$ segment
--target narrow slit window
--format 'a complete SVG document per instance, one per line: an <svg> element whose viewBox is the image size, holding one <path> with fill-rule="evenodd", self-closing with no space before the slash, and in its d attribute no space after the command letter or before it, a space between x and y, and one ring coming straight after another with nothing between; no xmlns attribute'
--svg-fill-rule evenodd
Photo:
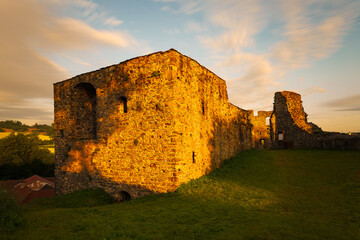
<svg viewBox="0 0 360 240"><path fill-rule="evenodd" d="M205 115L205 104L203 100L202 103L202 115Z"/></svg>
<svg viewBox="0 0 360 240"><path fill-rule="evenodd" d="M196 163L196 158L195 160L196 155L195 157L195 152L192 152L192 162L195 163Z"/></svg>
<svg viewBox="0 0 360 240"><path fill-rule="evenodd" d="M125 113L127 113L128 109L127 108L127 98L125 97L120 97L120 112Z"/></svg>

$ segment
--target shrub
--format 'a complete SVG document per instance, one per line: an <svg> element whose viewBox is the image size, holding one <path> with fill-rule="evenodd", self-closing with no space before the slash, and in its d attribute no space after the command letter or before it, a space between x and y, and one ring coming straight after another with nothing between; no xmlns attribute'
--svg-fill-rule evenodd
<svg viewBox="0 0 360 240"><path fill-rule="evenodd" d="M7 194L3 189L0 189L0 232L13 232L17 230L24 222L24 219L22 214L22 210L19 205L15 203L14 199Z"/></svg>

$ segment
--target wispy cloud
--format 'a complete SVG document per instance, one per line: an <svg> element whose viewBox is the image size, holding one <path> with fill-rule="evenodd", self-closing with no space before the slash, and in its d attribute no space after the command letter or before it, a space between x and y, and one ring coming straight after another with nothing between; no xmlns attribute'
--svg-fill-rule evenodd
<svg viewBox="0 0 360 240"><path fill-rule="evenodd" d="M51 49L57 48L76 49L86 49L90 47L97 46L105 45L117 47L126 47L137 44L136 40L126 33L117 31L99 30L95 29L89 25L84 22L80 20L69 18L63 18L59 19L54 19L53 23L50 27L44 26L34 42L39 41L40 47L47 47Z"/></svg>
<svg viewBox="0 0 360 240"><path fill-rule="evenodd" d="M83 8L84 12L92 13L96 11L97 5L85 0L64 1L54 0L45 1L41 0L13 1L0 1L0 28L2 32L0 40L0 87L1 91L0 106L0 119L21 119L21 117L29 119L31 114L39 120L52 122L52 105L40 107L38 99L52 99L52 83L68 78L67 70L46 57L46 53L55 55L59 52L66 56L66 51L86 51L93 50L99 47L117 48L122 49L137 45L137 41L129 34L124 31L98 30L82 20L66 17L58 12L54 12L55 6L73 5ZM83 65L89 65L84 60L75 58L69 55L73 62ZM39 109L38 116L35 109Z"/></svg>
<svg viewBox="0 0 360 240"><path fill-rule="evenodd" d="M198 33L196 34L201 33L207 31L207 30L206 26L203 25L197 22L193 21L189 21L186 25L185 27L185 31L187 32L194 33Z"/></svg>
<svg viewBox="0 0 360 240"><path fill-rule="evenodd" d="M317 86L312 86L314 87L310 87L303 90L301 92L303 96L307 96L313 94L319 93L323 93L327 92L327 90L323 88L321 88Z"/></svg>
<svg viewBox="0 0 360 240"><path fill-rule="evenodd" d="M190 15L190 14L201 13L204 17L203 21L209 30L205 32L198 31L197 36L198 41L206 48L210 50L217 59L215 70L227 79L230 91L229 97L231 101L237 105L257 109L271 105L273 91L286 81L285 77L289 71L309 66L316 60L328 57L339 48L345 35L353 26L355 20L360 14L360 2L351 0L338 1L332 0L296 0L292 1L284 0L273 1L255 0L225 0L221 1L211 0L178 0L178 12ZM279 34L279 40L263 52L254 52L257 42L258 34L275 21L277 27L275 31ZM304 94L313 94L325 91L320 87L316 86L305 90ZM259 99L260 94L262 99L269 98L268 102Z"/></svg>
<svg viewBox="0 0 360 240"><path fill-rule="evenodd" d="M327 57L341 46L341 42L348 29L351 27L356 17L359 16L359 2L343 1L339 5L339 1L287 1L283 0L279 2L284 14L283 17L286 23L285 27L285 31L283 32L284 40L276 43L272 49L270 54L273 59L278 61L278 64L284 65L284 68L299 68L309 66L314 60Z"/></svg>
<svg viewBox="0 0 360 240"><path fill-rule="evenodd" d="M181 30L176 28L174 29L166 30L166 33L171 34L180 34L181 32Z"/></svg>
<svg viewBox="0 0 360 240"><path fill-rule="evenodd" d="M111 18L108 18L105 22L106 25L117 26L123 23L123 21L119 20L114 17L109 17Z"/></svg>
<svg viewBox="0 0 360 240"><path fill-rule="evenodd" d="M342 98L329 101L325 103L324 102L324 107L326 107L334 109L338 111L360 111L360 95L354 95L344 98Z"/></svg>

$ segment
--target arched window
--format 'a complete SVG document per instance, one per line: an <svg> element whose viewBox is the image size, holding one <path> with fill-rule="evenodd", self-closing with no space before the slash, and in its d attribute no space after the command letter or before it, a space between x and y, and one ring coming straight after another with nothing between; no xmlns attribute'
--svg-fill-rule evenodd
<svg viewBox="0 0 360 240"><path fill-rule="evenodd" d="M127 98L125 97L120 97L120 102L119 111L122 113L127 113Z"/></svg>
<svg viewBox="0 0 360 240"><path fill-rule="evenodd" d="M72 110L74 121L74 126L72 126L73 134L74 137L80 139L96 139L97 135L97 126L96 109L97 103L96 94L96 90L92 84L88 83L80 83L75 86L74 91L72 98Z"/></svg>

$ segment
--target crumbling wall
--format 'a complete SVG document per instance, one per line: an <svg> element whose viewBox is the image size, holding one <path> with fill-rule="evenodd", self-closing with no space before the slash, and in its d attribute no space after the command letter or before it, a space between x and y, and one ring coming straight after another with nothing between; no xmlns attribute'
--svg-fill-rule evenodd
<svg viewBox="0 0 360 240"><path fill-rule="evenodd" d="M271 128L271 134L273 137L273 147L278 148L306 148L329 149L354 150L360 150L360 136L349 136L345 134L324 132L316 125L307 121L307 115L304 111L301 99L301 95L293 92L284 91L275 93L273 118L275 128Z"/></svg>
<svg viewBox="0 0 360 240"><path fill-rule="evenodd" d="M152 193L173 191L182 183L202 175L219 166L224 159L234 155L241 150L251 148L251 134L249 124L249 112L233 106L228 102L225 82L195 61L174 50L170 50L128 60L119 64L81 75L65 81L54 84L55 120L55 153L56 161L55 172L57 193L67 193L79 189L91 187L100 187L117 197L123 190L132 197L137 197Z"/></svg>
<svg viewBox="0 0 360 240"><path fill-rule="evenodd" d="M304 111L301 99L301 95L296 93L287 91L277 92L276 91L274 99L274 112L276 120L276 126L274 130L274 134L275 138L274 146L280 148L309 148L313 147L316 143L316 139L311 135L316 133L313 130L312 125L307 122L307 115Z"/></svg>
<svg viewBox="0 0 360 240"><path fill-rule="evenodd" d="M271 148L272 144L270 132L271 124L271 117L273 112L271 111L258 111L257 117L256 115L255 117L252 110L251 112L252 136L253 142L253 147L260 149L269 148Z"/></svg>

